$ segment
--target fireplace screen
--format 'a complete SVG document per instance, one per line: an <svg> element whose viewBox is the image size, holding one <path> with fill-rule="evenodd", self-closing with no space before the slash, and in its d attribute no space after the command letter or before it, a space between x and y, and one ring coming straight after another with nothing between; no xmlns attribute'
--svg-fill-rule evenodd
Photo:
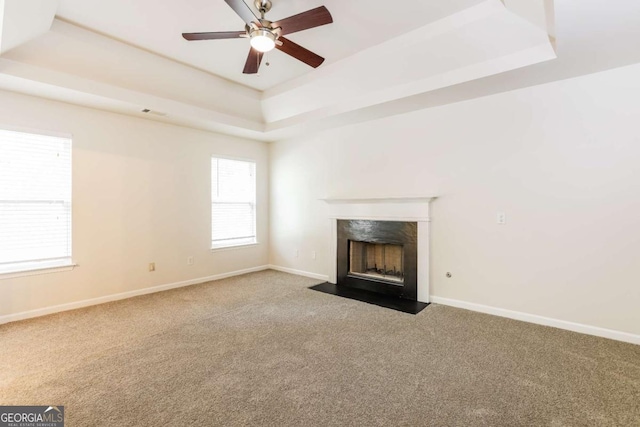
<svg viewBox="0 0 640 427"><path fill-rule="evenodd" d="M404 254L403 245L369 243L371 242L349 241L349 274L353 276L357 276L365 278L384 280L400 285L404 284Z"/></svg>

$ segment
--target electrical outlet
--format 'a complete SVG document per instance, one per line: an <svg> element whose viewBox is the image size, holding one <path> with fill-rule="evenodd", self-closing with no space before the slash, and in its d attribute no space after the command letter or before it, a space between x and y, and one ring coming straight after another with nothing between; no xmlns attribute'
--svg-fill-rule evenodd
<svg viewBox="0 0 640 427"><path fill-rule="evenodd" d="M299 257L299 251L300 250L296 249L294 257L297 258Z"/></svg>
<svg viewBox="0 0 640 427"><path fill-rule="evenodd" d="M314 261L316 258L316 251L312 251L311 259L312 258Z"/></svg>
<svg viewBox="0 0 640 427"><path fill-rule="evenodd" d="M502 225L506 224L506 213L502 212L497 212L496 217L496 223Z"/></svg>
<svg viewBox="0 0 640 427"><path fill-rule="evenodd" d="M155 263L149 263L148 268L149 272L151 272L155 271Z"/></svg>
<svg viewBox="0 0 640 427"><path fill-rule="evenodd" d="M187 259L187 265L191 266L192 265L194 264L194 257L192 256L188 256Z"/></svg>

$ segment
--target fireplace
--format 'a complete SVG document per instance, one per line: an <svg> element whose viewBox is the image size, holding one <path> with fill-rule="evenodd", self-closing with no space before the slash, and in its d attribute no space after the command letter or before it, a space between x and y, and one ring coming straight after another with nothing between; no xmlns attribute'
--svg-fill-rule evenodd
<svg viewBox="0 0 640 427"><path fill-rule="evenodd" d="M328 283L333 286L333 293L341 295L359 293L363 289L374 292L365 292L379 299L392 300L401 305L423 307L429 303L429 216L430 204L434 197L351 198L331 198L323 199L328 207L328 217L330 225L330 247Z"/></svg>
<svg viewBox="0 0 640 427"><path fill-rule="evenodd" d="M354 220L337 220L337 285L345 286L417 301L417 223L400 221Z"/></svg>

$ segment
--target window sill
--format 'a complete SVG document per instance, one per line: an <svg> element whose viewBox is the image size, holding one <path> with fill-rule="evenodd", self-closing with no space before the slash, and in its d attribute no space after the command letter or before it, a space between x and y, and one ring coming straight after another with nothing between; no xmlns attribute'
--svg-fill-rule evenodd
<svg viewBox="0 0 640 427"><path fill-rule="evenodd" d="M213 252L226 251L240 249L256 246L257 246L261 243L258 242L254 242L256 243L237 244L239 245L226 246L211 248L212 253Z"/></svg>
<svg viewBox="0 0 640 427"><path fill-rule="evenodd" d="M78 265L72 262L67 262L56 265L28 266L23 267L23 268L6 271L0 270L0 280L21 277L68 271L72 270Z"/></svg>

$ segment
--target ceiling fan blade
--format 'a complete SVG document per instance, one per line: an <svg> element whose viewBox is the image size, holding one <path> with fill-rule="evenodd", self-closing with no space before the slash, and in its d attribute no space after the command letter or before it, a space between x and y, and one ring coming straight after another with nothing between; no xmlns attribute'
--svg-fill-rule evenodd
<svg viewBox="0 0 640 427"><path fill-rule="evenodd" d="M243 19L245 23L249 24L253 21L258 21L258 17L254 13L250 7L242 0L225 0L226 3Z"/></svg>
<svg viewBox="0 0 640 427"><path fill-rule="evenodd" d="M281 20L274 23L274 27L280 26L282 29L282 34L289 34L300 31L328 24L333 22L332 16L325 6L321 6Z"/></svg>
<svg viewBox="0 0 640 427"><path fill-rule="evenodd" d="M192 41L203 40L226 39L230 39L239 38L247 34L245 31L231 31L229 32L212 32L190 33L183 33L182 36L187 40Z"/></svg>
<svg viewBox="0 0 640 427"><path fill-rule="evenodd" d="M252 48L251 48L247 59L245 65L243 72L245 74L257 74L262 59L264 54Z"/></svg>
<svg viewBox="0 0 640 427"><path fill-rule="evenodd" d="M278 40L282 42L282 46L276 45L277 49L303 62L312 67L316 68L322 64L325 59L301 46L281 36Z"/></svg>

